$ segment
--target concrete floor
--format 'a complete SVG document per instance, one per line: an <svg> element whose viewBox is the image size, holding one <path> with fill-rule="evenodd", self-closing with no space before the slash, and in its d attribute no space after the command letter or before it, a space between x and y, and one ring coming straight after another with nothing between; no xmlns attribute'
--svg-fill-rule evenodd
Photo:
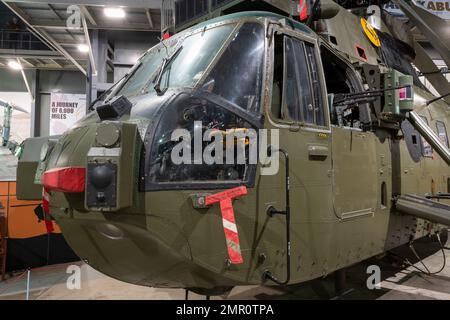
<svg viewBox="0 0 450 320"><path fill-rule="evenodd" d="M343 295L336 297L334 291L334 277L330 276L298 285L291 285L286 287L244 286L234 288L227 297L217 296L210 299L237 299L248 300L271 299L429 299L450 300L450 251L446 250L447 258L447 265L442 272L433 276L425 275L410 267L402 266L400 260L391 255L366 260L348 269L347 276L347 286ZM164 289L150 288L132 285L110 278L96 271L87 265L80 262L76 265L81 266L81 289L69 290L66 283L69 276L66 272L68 265L57 265L31 270L30 300L88 299L100 300L117 299L123 300L132 299L185 299L185 291L178 289ZM0 282L0 300L10 300L25 299L26 294L27 274L23 273L13 276L4 282ZM432 272L440 269L443 262L443 256L436 241L428 239L423 239L416 242L415 249L424 256L423 262ZM380 266L382 278L379 290L370 290L366 288L367 272L367 266L375 264ZM412 256L408 247L404 246L395 250L396 254L409 259L418 267L424 269L423 265ZM189 299L204 299L206 298L189 292ZM450 239L446 246L450 245Z"/></svg>

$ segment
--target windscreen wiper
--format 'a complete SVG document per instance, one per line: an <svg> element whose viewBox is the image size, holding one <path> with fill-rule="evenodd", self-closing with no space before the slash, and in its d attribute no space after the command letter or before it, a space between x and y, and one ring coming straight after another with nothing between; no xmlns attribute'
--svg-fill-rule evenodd
<svg viewBox="0 0 450 320"><path fill-rule="evenodd" d="M158 95L161 95L165 93L163 92L165 91L161 90L160 84L161 85L162 76L164 73L166 69L171 63L175 57L176 57L183 47L184 46L180 46L167 58L163 59L161 67L159 72L153 83L155 83L155 84L154 88Z"/></svg>
<svg viewBox="0 0 450 320"><path fill-rule="evenodd" d="M93 111L94 109L94 105L98 102L105 99L116 87L120 84L124 85L126 83L121 83L127 81L141 66L143 61L139 61L138 63L131 71L127 73L120 79L107 90L100 95L95 101L91 103L89 107L89 111Z"/></svg>
<svg viewBox="0 0 450 320"><path fill-rule="evenodd" d="M112 91L124 78L125 77L123 77L107 90L100 95L97 99L93 101L89 107L89 111L93 111L94 109L94 105L98 102L105 99L107 95L109 95Z"/></svg>

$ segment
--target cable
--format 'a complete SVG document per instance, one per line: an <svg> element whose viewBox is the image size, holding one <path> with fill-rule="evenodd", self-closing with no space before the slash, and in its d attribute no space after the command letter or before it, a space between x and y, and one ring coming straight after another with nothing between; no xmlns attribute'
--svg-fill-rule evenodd
<svg viewBox="0 0 450 320"><path fill-rule="evenodd" d="M400 258L404 260L407 264L420 272L431 276L439 273L443 271L446 266L446 256L444 248L445 249L449 249L445 247L444 247L441 241L439 233L436 233L437 238L440 245L444 260L441 269L435 272L431 272L428 268L423 261L423 260L417 253L413 246L413 245L412 241L409 246L412 251L421 264L423 265L426 271L418 267L409 261L409 259L403 257L398 255L391 252L391 254Z"/></svg>
<svg viewBox="0 0 450 320"><path fill-rule="evenodd" d="M448 96L450 96L450 91L449 93L442 95L426 102L426 106L427 106L434 102L447 97Z"/></svg>
<svg viewBox="0 0 450 320"><path fill-rule="evenodd" d="M283 154L285 158L285 211L281 211L277 210L271 205L268 209L267 214L271 217L276 214L281 214L285 215L286 223L286 277L284 281L279 280L273 273L269 270L264 271L263 276L264 279L269 279L279 285L286 285L289 283L291 275L291 255L290 220L290 180L289 157L288 152L280 148L276 151ZM275 152L272 150L272 146L269 146L271 152Z"/></svg>

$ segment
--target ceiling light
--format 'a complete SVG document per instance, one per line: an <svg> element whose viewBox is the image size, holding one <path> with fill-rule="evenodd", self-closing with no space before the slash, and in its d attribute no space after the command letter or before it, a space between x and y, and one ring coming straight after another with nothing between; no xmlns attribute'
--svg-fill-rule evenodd
<svg viewBox="0 0 450 320"><path fill-rule="evenodd" d="M114 8L108 7L104 9L104 15L110 18L124 18L126 14L124 10L121 8L115 7L117 8Z"/></svg>
<svg viewBox="0 0 450 320"><path fill-rule="evenodd" d="M88 50L90 50L88 45L86 44L79 44L78 46L78 50L81 52L86 53L90 51Z"/></svg>
<svg viewBox="0 0 450 320"><path fill-rule="evenodd" d="M8 63L8 65L11 69L16 70L22 70L23 68L21 64L17 61L13 60L10 60Z"/></svg>

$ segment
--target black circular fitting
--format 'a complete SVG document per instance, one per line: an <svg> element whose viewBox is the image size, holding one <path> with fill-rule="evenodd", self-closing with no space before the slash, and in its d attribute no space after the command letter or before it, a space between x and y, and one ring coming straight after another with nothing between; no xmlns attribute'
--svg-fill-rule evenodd
<svg viewBox="0 0 450 320"><path fill-rule="evenodd" d="M89 178L92 185L98 189L104 189L106 188L112 183L114 174L113 170L109 167L104 165L100 165L100 166L95 167L92 171Z"/></svg>

